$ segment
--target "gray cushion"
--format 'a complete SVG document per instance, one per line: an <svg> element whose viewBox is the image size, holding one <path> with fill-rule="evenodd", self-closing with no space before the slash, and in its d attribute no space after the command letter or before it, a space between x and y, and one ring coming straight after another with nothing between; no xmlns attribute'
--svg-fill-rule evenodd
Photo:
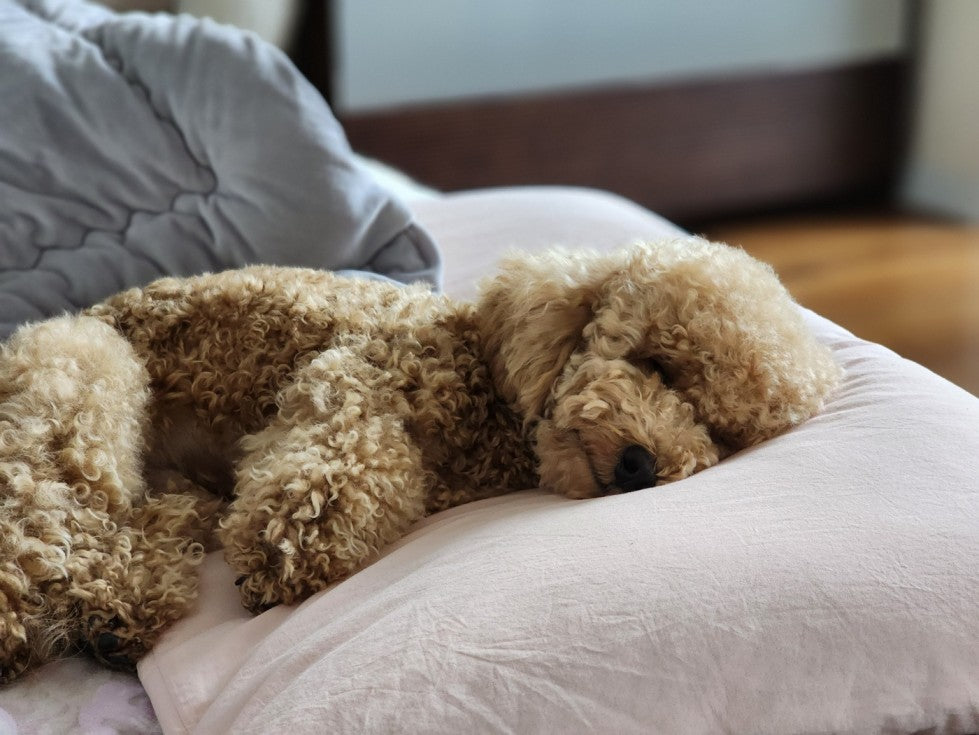
<svg viewBox="0 0 979 735"><path fill-rule="evenodd" d="M19 323L86 306L116 291L166 275L187 275L261 262L332 269L360 269L405 281L426 280L438 286L440 255L428 235L412 222L410 212L355 162L342 131L325 102L282 53L253 35L204 20L164 15L119 14L76 0L0 0L0 339Z"/></svg>

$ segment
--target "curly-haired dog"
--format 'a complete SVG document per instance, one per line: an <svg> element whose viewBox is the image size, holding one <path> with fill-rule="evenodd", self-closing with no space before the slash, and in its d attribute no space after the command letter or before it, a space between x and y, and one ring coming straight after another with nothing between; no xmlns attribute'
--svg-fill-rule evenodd
<svg viewBox="0 0 979 735"><path fill-rule="evenodd" d="M81 644L111 665L128 665L150 648L164 629L188 610L197 594L197 566L214 529L230 565L238 572L242 602L252 610L299 601L354 571L425 515L464 502L538 484L576 499L634 490L689 476L731 452L774 435L815 413L840 373L826 349L816 343L772 271L736 249L690 237L607 254L558 254L511 259L474 304L455 304L420 287L403 288L308 270L257 267L181 280L168 278L114 297L84 313L25 326L0 351L0 675L4 680Z"/></svg>

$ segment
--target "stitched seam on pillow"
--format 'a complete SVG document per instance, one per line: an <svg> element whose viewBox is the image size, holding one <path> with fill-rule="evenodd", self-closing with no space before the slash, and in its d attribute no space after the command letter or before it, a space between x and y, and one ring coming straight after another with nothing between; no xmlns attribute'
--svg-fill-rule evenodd
<svg viewBox="0 0 979 735"><path fill-rule="evenodd" d="M122 57L107 51L99 40L91 38L86 34L79 36L97 48L108 66L114 70L128 85L142 94L145 103L151 114L164 124L172 128L176 134L187 157L194 162L197 167L206 171L212 176L214 183L210 189L205 192L185 192L192 194L202 193L209 194L216 192L218 183L217 173L210 163L198 159L188 144L186 136L180 126L172 119L158 109L153 103L149 87L145 84L134 74L127 72ZM101 31L104 26L100 26L93 30Z"/></svg>
<svg viewBox="0 0 979 735"><path fill-rule="evenodd" d="M121 76L126 83L142 92L147 106L157 119L170 125L176 132L188 157L199 167L208 171L215 180L215 185L206 193L211 193L217 189L217 173L209 164L198 159L188 145L184 134L176 122L161 112L153 105L148 87L136 78L128 76L123 70L124 64L119 56L108 52L103 45L100 39L93 37L97 33L102 31L107 24L103 21L88 28L83 32L79 32L62 24L55 18L43 15L33 7L22 5L24 11L45 23L56 28L61 31L87 43L96 48L108 66Z"/></svg>
<svg viewBox="0 0 979 735"><path fill-rule="evenodd" d="M149 264L162 276L168 273L147 253L131 249L125 245L125 234L129 229L135 216L139 214L145 214L153 216L163 216L177 214L183 214L175 212L174 208L177 198L188 194L188 192L179 192L171 202L171 207L166 210L150 210L128 209L129 215L125 224L121 230L115 230L92 228L86 228L83 235L75 245L54 245L41 248L33 264L25 267L4 268L5 272L22 272L43 271L59 277L70 286L70 282L61 270L45 265L41 262L47 253L61 251L83 250L89 237L99 234L119 235L121 240L117 245L129 256ZM87 308L88 303L79 304L66 293L63 293L65 300L76 308ZM207 229L211 229L205 218L198 217L204 224ZM199 196L210 196L208 192L203 192Z"/></svg>
<svg viewBox="0 0 979 735"><path fill-rule="evenodd" d="M35 319L41 319L45 318L43 314L34 302L28 301L25 297L18 293L14 292L5 292L5 296L14 298L21 303L29 307L31 311L38 313L38 316L30 318L26 321L32 321ZM83 308L66 298L71 305L77 309ZM13 322L15 329L25 322L23 321ZM66 280L62 274L56 271L52 272L63 280ZM0 342L4 339L2 336L2 330L0 330Z"/></svg>
<svg viewBox="0 0 979 735"><path fill-rule="evenodd" d="M185 134L175 121L158 110L153 104L148 87L136 78L124 73L124 65L120 57L107 51L99 40L91 36L103 30L106 24L102 21L83 32L79 32L60 23L57 19L43 15L34 8L24 5L23 9L46 24L87 43L96 49L105 61L107 67L112 69L133 89L143 96L146 107L157 120L173 129L187 156L199 168L210 174L213 182L209 189L198 191L182 189L174 194L167 209L158 210L127 208L128 216L121 229L86 228L76 244L41 247L32 265L26 267L5 269L9 272L26 272L34 270L42 270L67 280L62 272L40 264L46 254L53 251L78 250L83 248L87 239L94 234L105 233L120 236L118 247L131 256L147 262L162 274L164 270L147 254L125 247L126 236L136 215L143 214L154 216L174 215L177 200L184 195L207 198L218 193L219 180L216 170L209 164L198 159L188 145ZM65 294L65 299L78 309L87 306L78 304ZM209 230L209 225L203 217L197 216Z"/></svg>

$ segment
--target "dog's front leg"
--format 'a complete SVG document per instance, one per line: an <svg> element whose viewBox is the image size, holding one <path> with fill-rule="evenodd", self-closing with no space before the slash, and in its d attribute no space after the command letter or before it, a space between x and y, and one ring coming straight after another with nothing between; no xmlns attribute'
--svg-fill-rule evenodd
<svg viewBox="0 0 979 735"><path fill-rule="evenodd" d="M98 540L98 545L76 555L67 594L75 603L81 626L81 641L102 663L119 668L131 668L155 643L167 628L186 614L197 597L199 584L198 565L203 561L209 514L221 503L217 499L206 500L191 493L168 492L148 495L133 511L125 523L107 530ZM171 490L185 489L171 486Z"/></svg>
<svg viewBox="0 0 979 735"><path fill-rule="evenodd" d="M149 375L129 344L109 326L89 316L66 316L21 327L0 349L0 683L70 650L83 633L78 601L95 598L79 586L96 579L104 592L105 563L118 563L104 550L117 525L123 522L144 493L140 461Z"/></svg>
<svg viewBox="0 0 979 735"><path fill-rule="evenodd" d="M237 470L235 496L218 531L229 563L238 572L243 605L256 612L277 604L298 602L357 570L381 548L401 537L410 525L424 515L425 476L420 452L404 429L408 409L395 374L367 363L352 350L337 348L326 351L299 372L295 381L279 395L279 413L266 429L242 441L244 453Z"/></svg>

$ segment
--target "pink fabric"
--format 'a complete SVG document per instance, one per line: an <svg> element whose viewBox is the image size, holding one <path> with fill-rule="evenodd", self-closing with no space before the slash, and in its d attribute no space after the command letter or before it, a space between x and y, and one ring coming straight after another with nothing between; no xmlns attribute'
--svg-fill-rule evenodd
<svg viewBox="0 0 979 735"><path fill-rule="evenodd" d="M678 732L687 733L906 732L935 726L964 731L979 729L979 442L979 401L917 365L811 314L806 315L819 337L831 346L846 371L845 384L823 413L801 426L684 481L628 495L580 502L530 491L463 506L427 519L373 565L294 609L278 608L251 619L238 607L230 573L217 554L208 559L200 611L177 626L139 669L165 733L480 732ZM522 208L489 194L465 196L470 215L457 220L461 240L478 211L489 212L508 235ZM550 217L566 224L587 204L579 191L562 211L559 198L549 203ZM591 203L613 218L615 206L604 200ZM495 242L487 224L481 241ZM542 223L535 240L549 239Z"/></svg>

